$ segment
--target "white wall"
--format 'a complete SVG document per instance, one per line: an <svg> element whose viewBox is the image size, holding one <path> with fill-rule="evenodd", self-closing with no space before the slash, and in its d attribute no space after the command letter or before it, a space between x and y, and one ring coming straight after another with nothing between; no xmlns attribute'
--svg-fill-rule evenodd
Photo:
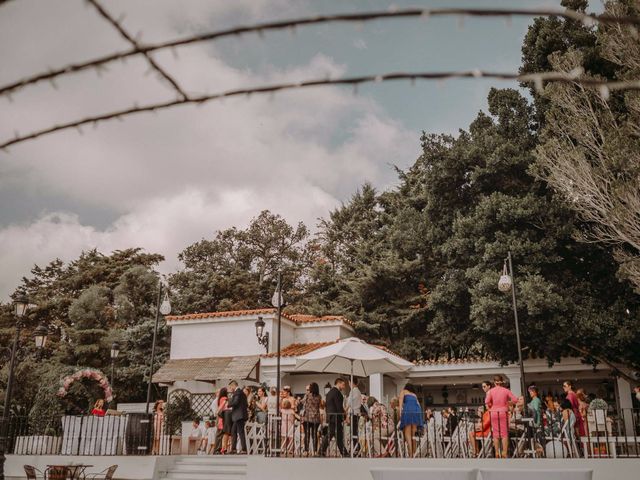
<svg viewBox="0 0 640 480"><path fill-rule="evenodd" d="M118 480L150 480L154 478L159 478L159 472L167 469L168 465L173 464L176 457L138 456L66 456L44 455L7 455L7 460L5 464L5 480L23 480L26 476L22 465L31 465L44 472L48 465L86 464L94 466L87 469L87 473L97 473L115 464L119 465L114 477Z"/></svg>
<svg viewBox="0 0 640 480"><path fill-rule="evenodd" d="M562 473L552 476L551 472L573 471L577 470L593 472L592 480L637 480L640 459L593 459L589 460L521 459L498 460L492 459L343 459L308 458L294 459L268 458L260 456L249 456L248 461L247 480L303 479L308 480L347 479L352 480L372 480L371 470L377 469L423 469L427 471L413 477L423 480L431 480L447 478L455 478L452 470L473 469L492 471L505 470L506 476L501 478L519 478L517 470L535 473L533 478L557 479L564 478ZM429 474L428 469L444 469L450 472L450 476L443 476L442 471Z"/></svg>
<svg viewBox="0 0 640 480"><path fill-rule="evenodd" d="M189 320L179 320L171 322L171 346L170 359L176 359L239 356L260 355L265 353L265 348L259 344L256 337L255 324L258 315L249 315L241 317L230 317ZM295 326L291 321L282 318L281 341L282 348L295 342ZM264 333L269 332L269 352L276 350L277 336L277 323L273 317L264 316L265 326Z"/></svg>
<svg viewBox="0 0 640 480"><path fill-rule="evenodd" d="M317 323L310 326L306 325L298 326L295 331L295 343L303 343L326 342L336 341L341 338L341 327L337 325Z"/></svg>

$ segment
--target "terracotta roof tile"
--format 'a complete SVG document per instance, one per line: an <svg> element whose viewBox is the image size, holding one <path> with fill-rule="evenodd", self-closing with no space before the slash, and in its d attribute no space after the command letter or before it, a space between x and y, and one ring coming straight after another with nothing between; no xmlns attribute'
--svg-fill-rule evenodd
<svg viewBox="0 0 640 480"><path fill-rule="evenodd" d="M274 308L267 308L263 309L257 309L241 310L229 311L215 312L197 313L181 315L172 315L166 316L166 319L170 321L183 320L199 319L219 317L233 317L257 314L266 314L273 313L277 310Z"/></svg>
<svg viewBox="0 0 640 480"><path fill-rule="evenodd" d="M337 342L337 341L322 342L306 343L296 343L289 345L281 350L281 357L291 357L306 354L318 349L326 346L331 345ZM273 352L262 356L267 357L277 357L277 352Z"/></svg>
<svg viewBox="0 0 640 480"><path fill-rule="evenodd" d="M166 317L167 320L172 321L212 318L235 317L248 315L275 314L277 310L274 308L266 308L262 309L254 309L216 312L198 313L179 315L170 315ZM320 322L341 321L353 327L353 324L350 320L343 316L332 315L318 316L303 314L291 314L283 313L283 317L288 319L298 324Z"/></svg>

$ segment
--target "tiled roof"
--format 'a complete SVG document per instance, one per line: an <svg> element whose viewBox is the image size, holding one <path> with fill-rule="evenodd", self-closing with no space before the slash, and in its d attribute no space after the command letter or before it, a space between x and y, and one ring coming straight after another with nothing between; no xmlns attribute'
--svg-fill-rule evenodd
<svg viewBox="0 0 640 480"><path fill-rule="evenodd" d="M255 380L257 378L250 378L259 360L259 356L255 355L253 356L219 357L184 359L169 359L153 376L153 383L171 383L181 380L189 380L210 381L222 379L236 379L240 380L249 379Z"/></svg>
<svg viewBox="0 0 640 480"><path fill-rule="evenodd" d="M296 343L289 345L281 350L281 357L289 357L303 355L309 353L318 349L338 342L340 340L335 340L336 341L307 343ZM403 359L403 357L394 352L388 348L382 345L370 344L386 352ZM272 352L268 354L262 356L264 357L276 357L278 352Z"/></svg>
<svg viewBox="0 0 640 480"><path fill-rule="evenodd" d="M197 313L181 315L170 315L165 317L168 321L184 320L199 319L219 317L233 317L249 315L274 313L277 310L273 308L267 308L263 309L238 310L232 311L212 312L204 313Z"/></svg>
<svg viewBox="0 0 640 480"><path fill-rule="evenodd" d="M294 321L299 324L306 323L318 322L341 321L353 327L353 324L350 320L343 316L333 315L317 316L306 314L286 314L286 317Z"/></svg>
<svg viewBox="0 0 640 480"><path fill-rule="evenodd" d="M326 346L331 345L337 342L337 341L322 342L306 343L296 343L289 345L281 350L281 357L290 357L302 355L309 353L318 349ZM276 357L278 352L273 352L262 356L267 357Z"/></svg>
<svg viewBox="0 0 640 480"><path fill-rule="evenodd" d="M474 357L469 357L465 358L460 358L448 359L446 358L430 359L415 361L415 365L421 366L436 365L458 365L471 363L486 362L490 362L495 360L490 358Z"/></svg>
<svg viewBox="0 0 640 480"><path fill-rule="evenodd" d="M249 315L274 314L278 311L274 308L265 308L263 309L240 310L230 311L199 313L180 315L171 315L166 317L167 320L172 321L228 317L236 317ZM283 317L288 319L297 324L320 322L341 321L353 327L353 323L345 317L334 315L318 316L303 314L292 314L282 313Z"/></svg>

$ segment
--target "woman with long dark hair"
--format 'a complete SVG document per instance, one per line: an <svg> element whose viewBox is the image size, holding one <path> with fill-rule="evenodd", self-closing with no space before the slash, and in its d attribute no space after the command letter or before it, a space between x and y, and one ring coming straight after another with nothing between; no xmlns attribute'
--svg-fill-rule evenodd
<svg viewBox="0 0 640 480"><path fill-rule="evenodd" d="M407 446L407 457L412 458L416 449L416 444L415 437L418 427L423 427L424 421L421 407L416 396L415 389L412 384L406 384L402 390L399 398L400 416L400 423L399 427L403 432L405 442Z"/></svg>
<svg viewBox="0 0 640 480"><path fill-rule="evenodd" d="M232 422L231 421L231 410L228 406L228 391L226 387L220 389L218 396L218 428L217 435L222 435L222 440L220 452L221 454L225 454L229 449Z"/></svg>
<svg viewBox="0 0 640 480"><path fill-rule="evenodd" d="M320 410L320 406L321 398L318 384L314 382L309 385L306 395L303 400L303 406L304 410L302 415L304 430L304 449L307 454L315 454L318 450L318 429L321 421ZM310 441L312 446L312 451L309 450Z"/></svg>

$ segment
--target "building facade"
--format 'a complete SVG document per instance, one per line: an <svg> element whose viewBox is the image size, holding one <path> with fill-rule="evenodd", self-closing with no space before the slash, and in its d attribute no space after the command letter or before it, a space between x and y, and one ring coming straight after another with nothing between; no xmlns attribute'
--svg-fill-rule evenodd
<svg viewBox="0 0 640 480"><path fill-rule="evenodd" d="M206 396L211 396L214 391L234 379L246 384L276 386L277 316L276 308L265 309L203 313L165 317L171 329L171 344L170 359L154 374L153 381L168 387L168 397L178 393L205 396L200 409L207 409ZM515 365L504 365L490 360L462 359L464 360L416 362L406 375L374 375L362 380L366 392L387 403L408 381L416 385L421 404L436 408L447 406L469 407L482 404L485 399L479 384L498 373L506 377L514 393L521 394L519 368ZM344 317L282 314L281 327L281 359L282 385L290 385L294 394L303 394L308 383L316 381L323 392L338 375L295 371L296 357L356 334L353 324ZM631 408L632 387L628 381L616 375L613 367L601 364L595 367L584 363L578 358L565 358L551 366L543 359L526 359L525 364L525 384L536 384L542 393L557 396L562 392L562 382L568 378L578 386L608 401L613 409ZM269 335L266 347L258 342L255 323L260 319L264 322L264 333Z"/></svg>

